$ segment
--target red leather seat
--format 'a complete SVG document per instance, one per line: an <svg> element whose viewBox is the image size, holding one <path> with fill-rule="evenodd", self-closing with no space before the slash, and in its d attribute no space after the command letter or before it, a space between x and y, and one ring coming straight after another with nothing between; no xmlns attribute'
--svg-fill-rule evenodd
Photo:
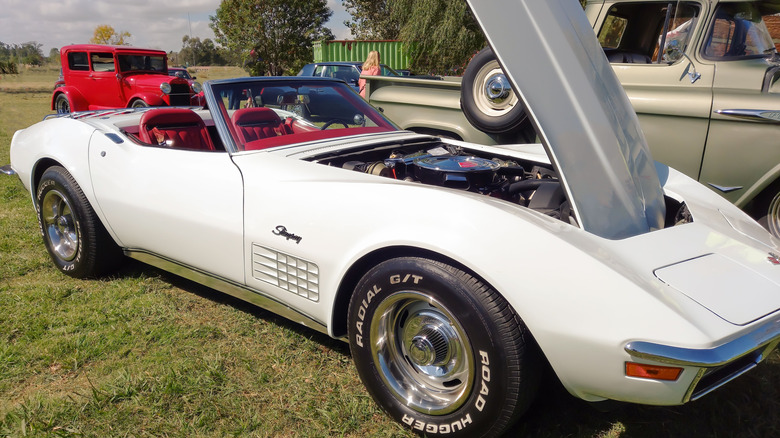
<svg viewBox="0 0 780 438"><path fill-rule="evenodd" d="M269 108L263 107L251 107L237 110L232 117L232 122L235 127L239 142L243 144L256 140L271 137L275 137L279 135L292 134L291 128L282 121L275 111Z"/></svg>
<svg viewBox="0 0 780 438"><path fill-rule="evenodd" d="M161 145L176 148L181 148L201 150L216 150L210 138L206 127L201 117L191 110L184 108L155 108L147 111L141 116L139 137L143 142L155 145Z"/></svg>

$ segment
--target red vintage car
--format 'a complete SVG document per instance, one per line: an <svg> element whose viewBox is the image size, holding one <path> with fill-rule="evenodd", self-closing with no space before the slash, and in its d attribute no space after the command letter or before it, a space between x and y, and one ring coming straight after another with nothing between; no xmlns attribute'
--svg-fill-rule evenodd
<svg viewBox="0 0 780 438"><path fill-rule="evenodd" d="M203 105L201 85L195 81L191 83L182 78L168 75L167 54L163 50L144 49L126 46L114 46L88 44L64 46L61 50L62 76L52 95L51 108L59 113L125 107L170 106L199 106Z"/></svg>

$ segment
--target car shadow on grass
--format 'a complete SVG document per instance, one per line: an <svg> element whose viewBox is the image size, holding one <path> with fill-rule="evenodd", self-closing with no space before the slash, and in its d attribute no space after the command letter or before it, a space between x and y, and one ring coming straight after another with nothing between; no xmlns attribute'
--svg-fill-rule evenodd
<svg viewBox="0 0 780 438"><path fill-rule="evenodd" d="M629 404L617 404L604 413L599 405L593 405L571 396L549 370L543 380L539 395L529 409L504 436L549 438L568 437L630 438L721 437L780 437L780 352L775 351L769 358L753 370L699 400L680 406L649 406ZM238 309L257 318L272 322L348 357L350 353L348 344L335 339L234 297L140 262L128 260L117 274L118 277L156 277L173 286L206 299Z"/></svg>
<svg viewBox="0 0 780 438"><path fill-rule="evenodd" d="M250 303L217 290L177 275L132 259L126 258L116 276L121 278L156 277L170 285L214 302L232 307L260 319L276 324L344 355L351 356L348 344L288 319Z"/></svg>
<svg viewBox="0 0 780 438"><path fill-rule="evenodd" d="M620 438L729 437L780 437L780 354L776 350L769 358L753 370L698 400L681 406L650 406L630 404L616 404L610 411L602 412L593 405L571 396L556 379L548 377L536 401L529 410L505 436L510 437L579 437Z"/></svg>

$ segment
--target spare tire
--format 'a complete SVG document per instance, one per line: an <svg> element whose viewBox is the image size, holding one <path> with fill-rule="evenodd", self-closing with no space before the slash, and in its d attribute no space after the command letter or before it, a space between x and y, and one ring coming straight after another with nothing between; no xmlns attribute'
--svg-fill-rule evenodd
<svg viewBox="0 0 780 438"><path fill-rule="evenodd" d="M524 106L512 88L510 82L504 73L495 55L490 47L485 47L469 63L462 79L461 96L461 107L467 120L476 128L484 132L494 134L508 133L516 131L527 118Z"/></svg>

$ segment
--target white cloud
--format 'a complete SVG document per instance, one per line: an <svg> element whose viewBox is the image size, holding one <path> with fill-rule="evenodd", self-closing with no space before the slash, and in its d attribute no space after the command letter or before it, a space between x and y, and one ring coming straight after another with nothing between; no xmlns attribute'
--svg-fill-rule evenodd
<svg viewBox="0 0 780 438"><path fill-rule="evenodd" d="M130 43L137 47L157 48L169 51L179 51L182 46L182 37L189 34L193 37L214 39L209 17L215 14L221 0L178 0L171 2L153 0L2 0L0 19L0 42L7 44L20 44L33 41L42 44L43 55L48 55L50 49L70 44L88 43L98 25L106 24L112 26L117 32L126 31L131 34ZM328 6L335 12L327 24L339 40L349 38L349 32L343 24L349 17L339 0L328 0Z"/></svg>

